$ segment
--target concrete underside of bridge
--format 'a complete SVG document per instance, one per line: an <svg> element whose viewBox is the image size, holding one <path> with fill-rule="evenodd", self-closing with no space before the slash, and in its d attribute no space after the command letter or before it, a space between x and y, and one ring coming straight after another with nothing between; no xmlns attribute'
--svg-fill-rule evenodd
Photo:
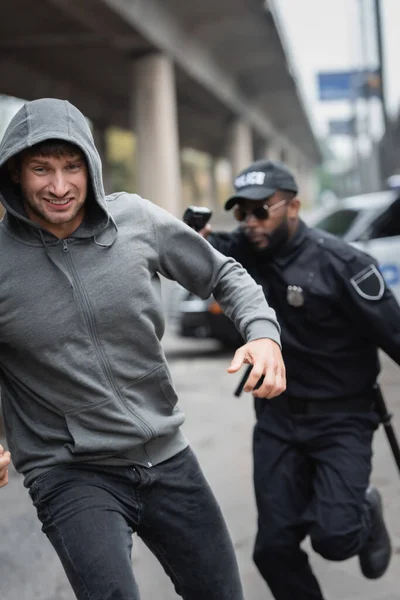
<svg viewBox="0 0 400 600"><path fill-rule="evenodd" d="M293 163L309 168L320 161L320 153L286 56L273 14L263 0L203 0L199 3L182 0L45 0L33 3L29 0L3 0L0 27L0 92L29 100L44 97L67 98L100 128L113 125L131 129L142 138L143 157L142 165L149 161L149 153L157 151L159 161L165 161L165 169L176 178L177 162L164 159L181 147L192 147L217 157L226 156L234 161L234 170L256 154L295 157ZM171 183L170 194L176 193L176 183ZM248 145L239 153L238 146L246 141ZM163 119L171 122L169 126L160 125ZM153 143L144 142L150 134Z"/></svg>

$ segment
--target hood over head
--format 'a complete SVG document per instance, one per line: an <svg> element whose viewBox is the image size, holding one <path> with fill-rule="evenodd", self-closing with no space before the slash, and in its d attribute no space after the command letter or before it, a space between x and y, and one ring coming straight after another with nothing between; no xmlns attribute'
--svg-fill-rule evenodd
<svg viewBox="0 0 400 600"><path fill-rule="evenodd" d="M82 113L68 101L49 98L45 98L25 103L14 116L7 128L0 144L0 200L9 215L39 231L41 226L29 220L24 210L22 200L16 185L12 182L7 164L8 160L24 150L44 141L54 139L63 140L76 145L82 150L87 160L89 177L88 208L84 224L79 228L80 232L76 237L89 237L97 234L105 229L110 221L106 203L102 179L102 168L100 156L95 146L88 122Z"/></svg>

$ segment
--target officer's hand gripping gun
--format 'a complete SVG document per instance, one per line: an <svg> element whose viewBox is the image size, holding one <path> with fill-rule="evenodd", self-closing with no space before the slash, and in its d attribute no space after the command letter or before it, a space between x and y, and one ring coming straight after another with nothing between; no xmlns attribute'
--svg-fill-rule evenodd
<svg viewBox="0 0 400 600"><path fill-rule="evenodd" d="M205 207L193 206L189 206L185 211L183 217L183 221L188 225L198 232L204 228L212 216L212 212L209 208Z"/></svg>

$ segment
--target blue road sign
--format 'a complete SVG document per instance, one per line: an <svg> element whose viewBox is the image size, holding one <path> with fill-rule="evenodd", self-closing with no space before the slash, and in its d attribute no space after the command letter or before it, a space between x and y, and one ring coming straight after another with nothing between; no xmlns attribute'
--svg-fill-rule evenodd
<svg viewBox="0 0 400 600"><path fill-rule="evenodd" d="M319 100L324 101L353 100L358 98L373 97L380 97L381 89L381 78L378 70L352 70L344 71L321 73L317 75L318 80Z"/></svg>
<svg viewBox="0 0 400 600"><path fill-rule="evenodd" d="M355 120L353 117L352 119L334 120L329 120L329 135L342 135L353 136L355 133Z"/></svg>

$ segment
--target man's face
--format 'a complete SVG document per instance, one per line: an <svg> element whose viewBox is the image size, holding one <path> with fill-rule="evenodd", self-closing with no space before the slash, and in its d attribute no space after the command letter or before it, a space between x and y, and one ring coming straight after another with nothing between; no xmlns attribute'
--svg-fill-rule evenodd
<svg viewBox="0 0 400 600"><path fill-rule="evenodd" d="M259 251L268 251L272 254L288 240L292 232L292 225L293 219L297 219L298 205L298 200L285 200L284 195L278 191L272 196L264 201L244 200L239 203L238 210L243 211L241 215L247 214L245 218L241 223L243 230L253 247ZM267 218L263 218L258 215L261 207L269 207ZM256 214L253 213L253 209L256 209Z"/></svg>
<svg viewBox="0 0 400 600"><path fill-rule="evenodd" d="M85 204L88 186L88 171L84 153L78 152L74 155L59 156L61 157L22 154L19 172L16 176L15 182L20 184L25 208L30 219L60 238L67 237L75 231L83 221Z"/></svg>

